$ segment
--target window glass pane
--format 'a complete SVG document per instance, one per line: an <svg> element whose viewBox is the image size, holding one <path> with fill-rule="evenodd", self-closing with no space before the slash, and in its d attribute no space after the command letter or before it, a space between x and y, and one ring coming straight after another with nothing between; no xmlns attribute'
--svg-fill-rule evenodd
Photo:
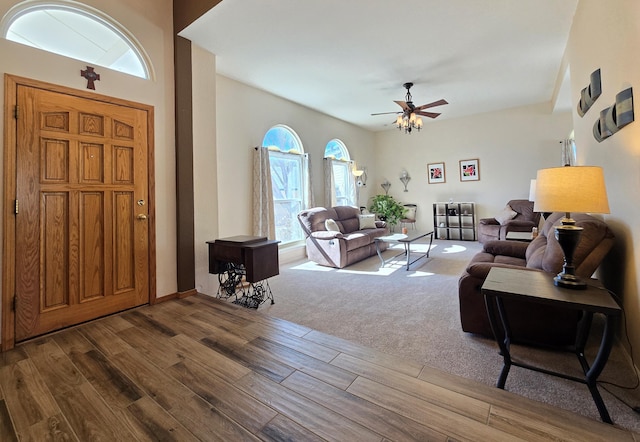
<svg viewBox="0 0 640 442"><path fill-rule="evenodd" d="M324 158L332 158L332 172L335 189L336 205L358 205L353 199L351 190L352 184L350 173L350 156L346 146L340 139L333 139L326 144Z"/></svg>
<svg viewBox="0 0 640 442"><path fill-rule="evenodd" d="M272 183L274 199L291 199L300 198L301 174L301 168L300 159L293 155L279 155L273 152L270 156Z"/></svg>
<svg viewBox="0 0 640 442"><path fill-rule="evenodd" d="M336 199L337 205L350 205L351 203L349 199L349 170L348 163L345 162L333 161L332 167L333 171Z"/></svg>
<svg viewBox="0 0 640 442"><path fill-rule="evenodd" d="M107 25L108 21L105 17L98 18L92 15L90 11L78 9L68 5L53 5L32 7L27 11L19 11L8 20L13 20L7 30L5 38L9 40L61 55L123 72L143 78L149 78L149 70L132 43L119 28L115 22Z"/></svg>
<svg viewBox="0 0 640 442"><path fill-rule="evenodd" d="M301 153L301 147L296 137L288 130L282 126L277 126L270 129L266 134L263 140L263 147L276 147L283 152L296 152Z"/></svg>
<svg viewBox="0 0 640 442"><path fill-rule="evenodd" d="M276 239L280 240L282 244L297 241L304 239L303 233L298 221L297 220L297 215L302 209L301 201L274 201L274 206L276 226Z"/></svg>
<svg viewBox="0 0 640 442"><path fill-rule="evenodd" d="M263 146L271 148L277 147L278 151L270 150L269 155L270 159L276 230L276 239L284 244L305 239L297 218L297 214L304 209L306 175L304 170L303 149L298 137L293 131L285 126L275 126L268 131L263 140Z"/></svg>
<svg viewBox="0 0 640 442"><path fill-rule="evenodd" d="M332 158L336 159L349 160L350 158L348 151L346 147L343 142L337 139L333 139L326 144L324 156L326 158Z"/></svg>

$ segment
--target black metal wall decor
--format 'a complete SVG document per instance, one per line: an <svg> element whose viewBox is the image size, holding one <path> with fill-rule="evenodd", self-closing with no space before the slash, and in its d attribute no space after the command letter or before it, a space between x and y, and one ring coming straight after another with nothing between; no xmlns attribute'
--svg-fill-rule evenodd
<svg viewBox="0 0 640 442"><path fill-rule="evenodd" d="M81 70L80 75L86 79L87 81L87 89L95 90L95 81L99 81L100 79L100 74L98 74L94 71L94 67L87 66L87 70Z"/></svg>
<svg viewBox="0 0 640 442"><path fill-rule="evenodd" d="M598 69L590 74L590 84L586 87L582 89L580 99L578 103L577 111L581 118L586 113L601 94L601 74L600 69Z"/></svg>
<svg viewBox="0 0 640 442"><path fill-rule="evenodd" d="M599 119L595 123L593 127L593 134L595 139L599 142L618 132L621 128L634 121L633 101L632 88L630 87L622 91L617 94L615 103L611 106L601 111Z"/></svg>

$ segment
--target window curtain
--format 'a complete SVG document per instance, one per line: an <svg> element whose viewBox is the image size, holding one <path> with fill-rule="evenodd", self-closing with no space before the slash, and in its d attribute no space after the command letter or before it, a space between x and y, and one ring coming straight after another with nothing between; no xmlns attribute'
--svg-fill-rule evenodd
<svg viewBox="0 0 640 442"><path fill-rule="evenodd" d="M357 181L357 177L352 173L355 168L355 161L351 160L349 161L348 172L349 180L350 184L349 189L349 199L354 206L358 207L358 202Z"/></svg>
<svg viewBox="0 0 640 442"><path fill-rule="evenodd" d="M325 207L328 208L336 206L337 202L335 188L332 163L333 160L330 158L324 158L323 161L324 191L324 199Z"/></svg>
<svg viewBox="0 0 640 442"><path fill-rule="evenodd" d="M306 175L306 179L304 181L306 185L306 190L304 194L305 198L304 204L306 209L315 207L315 199L313 193L311 161L310 156L307 152L303 156L303 170Z"/></svg>
<svg viewBox="0 0 640 442"><path fill-rule="evenodd" d="M270 239L275 239L276 235L273 197L269 153L267 148L261 147L256 147L254 152L253 169L253 234L257 236L266 236Z"/></svg>
<svg viewBox="0 0 640 442"><path fill-rule="evenodd" d="M561 155L562 157L561 162L563 166L574 166L576 163L576 147L574 139L566 139L560 142L562 143Z"/></svg>

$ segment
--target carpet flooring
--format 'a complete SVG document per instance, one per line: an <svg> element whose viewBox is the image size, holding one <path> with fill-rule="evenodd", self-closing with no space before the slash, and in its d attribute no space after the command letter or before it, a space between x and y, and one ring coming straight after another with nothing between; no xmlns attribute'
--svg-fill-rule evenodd
<svg viewBox="0 0 640 442"><path fill-rule="evenodd" d="M490 385L495 385L502 364L497 345L493 340L465 333L460 329L457 282L468 261L482 247L478 242L434 240L429 258L418 261L407 271L402 257L381 268L377 255L343 269L326 268L305 260L281 265L280 274L269 280L276 304L263 303L258 310L276 317L284 319L406 359L411 360ZM596 419L599 415L586 385L514 367L506 382L506 390ZM615 424L640 433L640 415L611 394L609 390L632 406L640 406L640 390L621 388L600 382L599 389ZM580 368L575 355L513 345L512 354L519 360L580 376ZM617 343L599 380L633 388L637 381L631 362ZM590 337L587 354L594 357L602 327L594 320L594 329ZM411 248L424 253L429 244L420 243ZM393 256L398 250L390 249L385 252L385 259Z"/></svg>

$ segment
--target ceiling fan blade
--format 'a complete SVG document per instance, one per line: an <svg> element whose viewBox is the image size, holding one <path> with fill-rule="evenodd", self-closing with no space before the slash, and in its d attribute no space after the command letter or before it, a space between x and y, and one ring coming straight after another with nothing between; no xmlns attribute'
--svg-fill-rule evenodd
<svg viewBox="0 0 640 442"><path fill-rule="evenodd" d="M406 102L404 101L393 101L397 104L405 111L410 110L410 109Z"/></svg>
<svg viewBox="0 0 640 442"><path fill-rule="evenodd" d="M378 113L373 113L370 115L374 116L379 115L394 114L398 114L403 113L400 111L396 111L392 112Z"/></svg>
<svg viewBox="0 0 640 442"><path fill-rule="evenodd" d="M442 105L448 104L447 100L441 99L440 100L432 102L432 103L425 104L421 106L416 107L415 110L421 110L425 109Z"/></svg>
<svg viewBox="0 0 640 442"><path fill-rule="evenodd" d="M435 118L442 114L439 113L427 112L419 111L415 111L415 114L431 118Z"/></svg>

